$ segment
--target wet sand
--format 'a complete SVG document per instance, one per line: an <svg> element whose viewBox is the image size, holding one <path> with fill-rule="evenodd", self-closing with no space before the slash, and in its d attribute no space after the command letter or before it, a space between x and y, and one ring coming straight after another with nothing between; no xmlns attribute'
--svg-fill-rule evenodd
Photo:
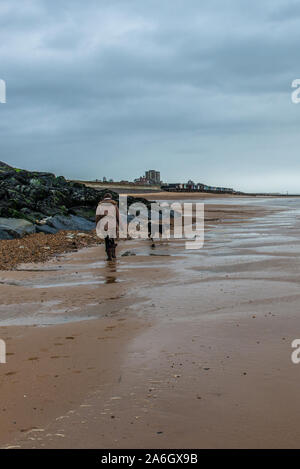
<svg viewBox="0 0 300 469"><path fill-rule="evenodd" d="M119 194L122 195L129 195L135 197L142 197L149 200L179 200L177 199L184 200L189 199L198 200L215 199L216 201L219 199L227 199L227 198L240 200L245 197L245 198L249 199L249 196L238 195L234 194L227 194L203 192L175 192L161 191L163 192L141 193ZM254 205L256 199L261 197L254 196L252 197Z"/></svg>
<svg viewBox="0 0 300 469"><path fill-rule="evenodd" d="M163 191L161 192L145 192L138 194L135 193L123 194L124 195L135 197L143 197L146 199L151 200L155 199L156 200L162 200L160 199L168 200L181 199L179 200L190 199L194 199L198 200L203 199L236 198L240 198L243 196L231 194L216 194L209 192L171 192Z"/></svg>
<svg viewBox="0 0 300 469"><path fill-rule="evenodd" d="M217 220L208 221L204 248L197 252L184 250L183 242L158 243L154 249L146 242L129 241L120 243L119 254L129 251L129 256L119 258L115 264L103 262L103 246L91 247L53 259L43 264L24 264L18 272L1 272L0 338L7 340L7 365L0 365L1 395L0 443L2 447L40 448L168 448L299 447L298 414L300 410L297 398L300 368L291 363L291 341L300 335L299 300L300 205L298 201L278 201L262 201L259 209L250 201L221 202L211 209L218 213Z"/></svg>

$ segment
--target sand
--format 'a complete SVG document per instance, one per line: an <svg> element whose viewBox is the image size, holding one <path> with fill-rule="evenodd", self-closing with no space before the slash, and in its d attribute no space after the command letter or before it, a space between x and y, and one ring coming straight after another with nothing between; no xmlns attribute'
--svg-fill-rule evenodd
<svg viewBox="0 0 300 469"><path fill-rule="evenodd" d="M179 200L192 199L202 200L209 199L228 199L226 198L235 199L240 199L244 197L249 197L247 196L238 195L232 194L225 194L227 193L222 194L199 192L173 192L163 191L161 192L143 193L139 193L119 194L122 195L129 195L135 197L142 197L149 200L176 200L181 199ZM256 196L253 197L255 203Z"/></svg>
<svg viewBox="0 0 300 469"><path fill-rule="evenodd" d="M70 231L66 230L53 234L47 235L43 233L38 233L30 235L20 239L4 240L0 240L0 270L8 270L15 269L20 263L39 262L44 262L49 259L58 254L75 251L84 247L101 243L97 237L95 231L89 232Z"/></svg>
<svg viewBox="0 0 300 469"><path fill-rule="evenodd" d="M204 249L196 253L185 251L183 242L158 242L154 249L147 241L128 241L119 243L117 263L105 263L102 245L85 248L77 252L64 254L42 263L18 265L18 271L2 271L0 275L1 308L0 337L7 342L7 365L0 365L1 395L0 443L2 447L45 448L291 448L299 446L298 413L298 395L299 368L291 362L291 341L300 334L299 305L299 229L292 212L285 207L262 204L260 208L252 204L238 205L238 201L227 205L212 204L207 213L207 229ZM126 250L135 255L121 256Z"/></svg>

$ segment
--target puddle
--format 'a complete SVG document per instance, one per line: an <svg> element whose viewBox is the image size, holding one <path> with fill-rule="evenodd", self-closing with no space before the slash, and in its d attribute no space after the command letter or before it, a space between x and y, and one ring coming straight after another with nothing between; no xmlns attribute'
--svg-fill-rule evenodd
<svg viewBox="0 0 300 469"><path fill-rule="evenodd" d="M94 285L98 285L110 283L115 283L124 282L125 280L115 278L113 282L109 280L105 279L97 280L88 280L78 281L62 282L50 283L40 284L24 285L24 286L33 288L38 289L52 288L73 287L79 286Z"/></svg>
<svg viewBox="0 0 300 469"><path fill-rule="evenodd" d="M15 317L7 319L0 320L0 327L9 326L31 326L46 327L46 326L62 324L72 322L78 322L88 320L92 320L97 318L97 316L77 316L63 315L59 316L51 315L35 315L37 316L19 317Z"/></svg>
<svg viewBox="0 0 300 469"><path fill-rule="evenodd" d="M101 279L87 280L69 281L57 282L53 282L45 281L45 283L40 283L16 281L0 281L0 285L5 285L22 287L35 289L39 289L58 288L82 286L91 285L98 285L110 283L116 283L123 282L126 280L114 278L114 282L109 281L111 280L111 277L108 281L106 277Z"/></svg>

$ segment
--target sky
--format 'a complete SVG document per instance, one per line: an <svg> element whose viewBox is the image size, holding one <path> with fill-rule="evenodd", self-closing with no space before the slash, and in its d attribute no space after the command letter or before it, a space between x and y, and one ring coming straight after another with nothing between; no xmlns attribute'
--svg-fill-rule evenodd
<svg viewBox="0 0 300 469"><path fill-rule="evenodd" d="M190 179L210 185L232 187L238 190L300 193L300 159L299 155L300 105L291 102L292 81L300 77L300 1L286 0L116 0L0 0L0 78L6 81L8 102L0 105L0 160L20 168L52 172L74 179L100 179L104 176L116 180L131 180L144 174L147 169L160 170L164 182L184 182Z"/></svg>

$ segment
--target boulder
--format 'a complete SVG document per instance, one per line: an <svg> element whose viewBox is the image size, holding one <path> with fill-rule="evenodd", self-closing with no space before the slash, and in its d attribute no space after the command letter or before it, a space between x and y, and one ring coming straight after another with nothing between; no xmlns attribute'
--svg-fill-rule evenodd
<svg viewBox="0 0 300 469"><path fill-rule="evenodd" d="M58 230L46 224L41 224L43 225L38 224L37 226L36 224L36 231L37 233L54 234L58 232Z"/></svg>
<svg viewBox="0 0 300 469"><path fill-rule="evenodd" d="M47 218L45 221L46 222L44 226L46 225L56 230L56 231L63 230L74 230L89 231L95 228L95 222L90 221L82 217L77 216L73 215L68 216L56 215L57 216Z"/></svg>
<svg viewBox="0 0 300 469"><path fill-rule="evenodd" d="M35 225L26 220L22 219L10 218L0 218L0 239L7 239L20 238L26 235L31 234L36 232Z"/></svg>

